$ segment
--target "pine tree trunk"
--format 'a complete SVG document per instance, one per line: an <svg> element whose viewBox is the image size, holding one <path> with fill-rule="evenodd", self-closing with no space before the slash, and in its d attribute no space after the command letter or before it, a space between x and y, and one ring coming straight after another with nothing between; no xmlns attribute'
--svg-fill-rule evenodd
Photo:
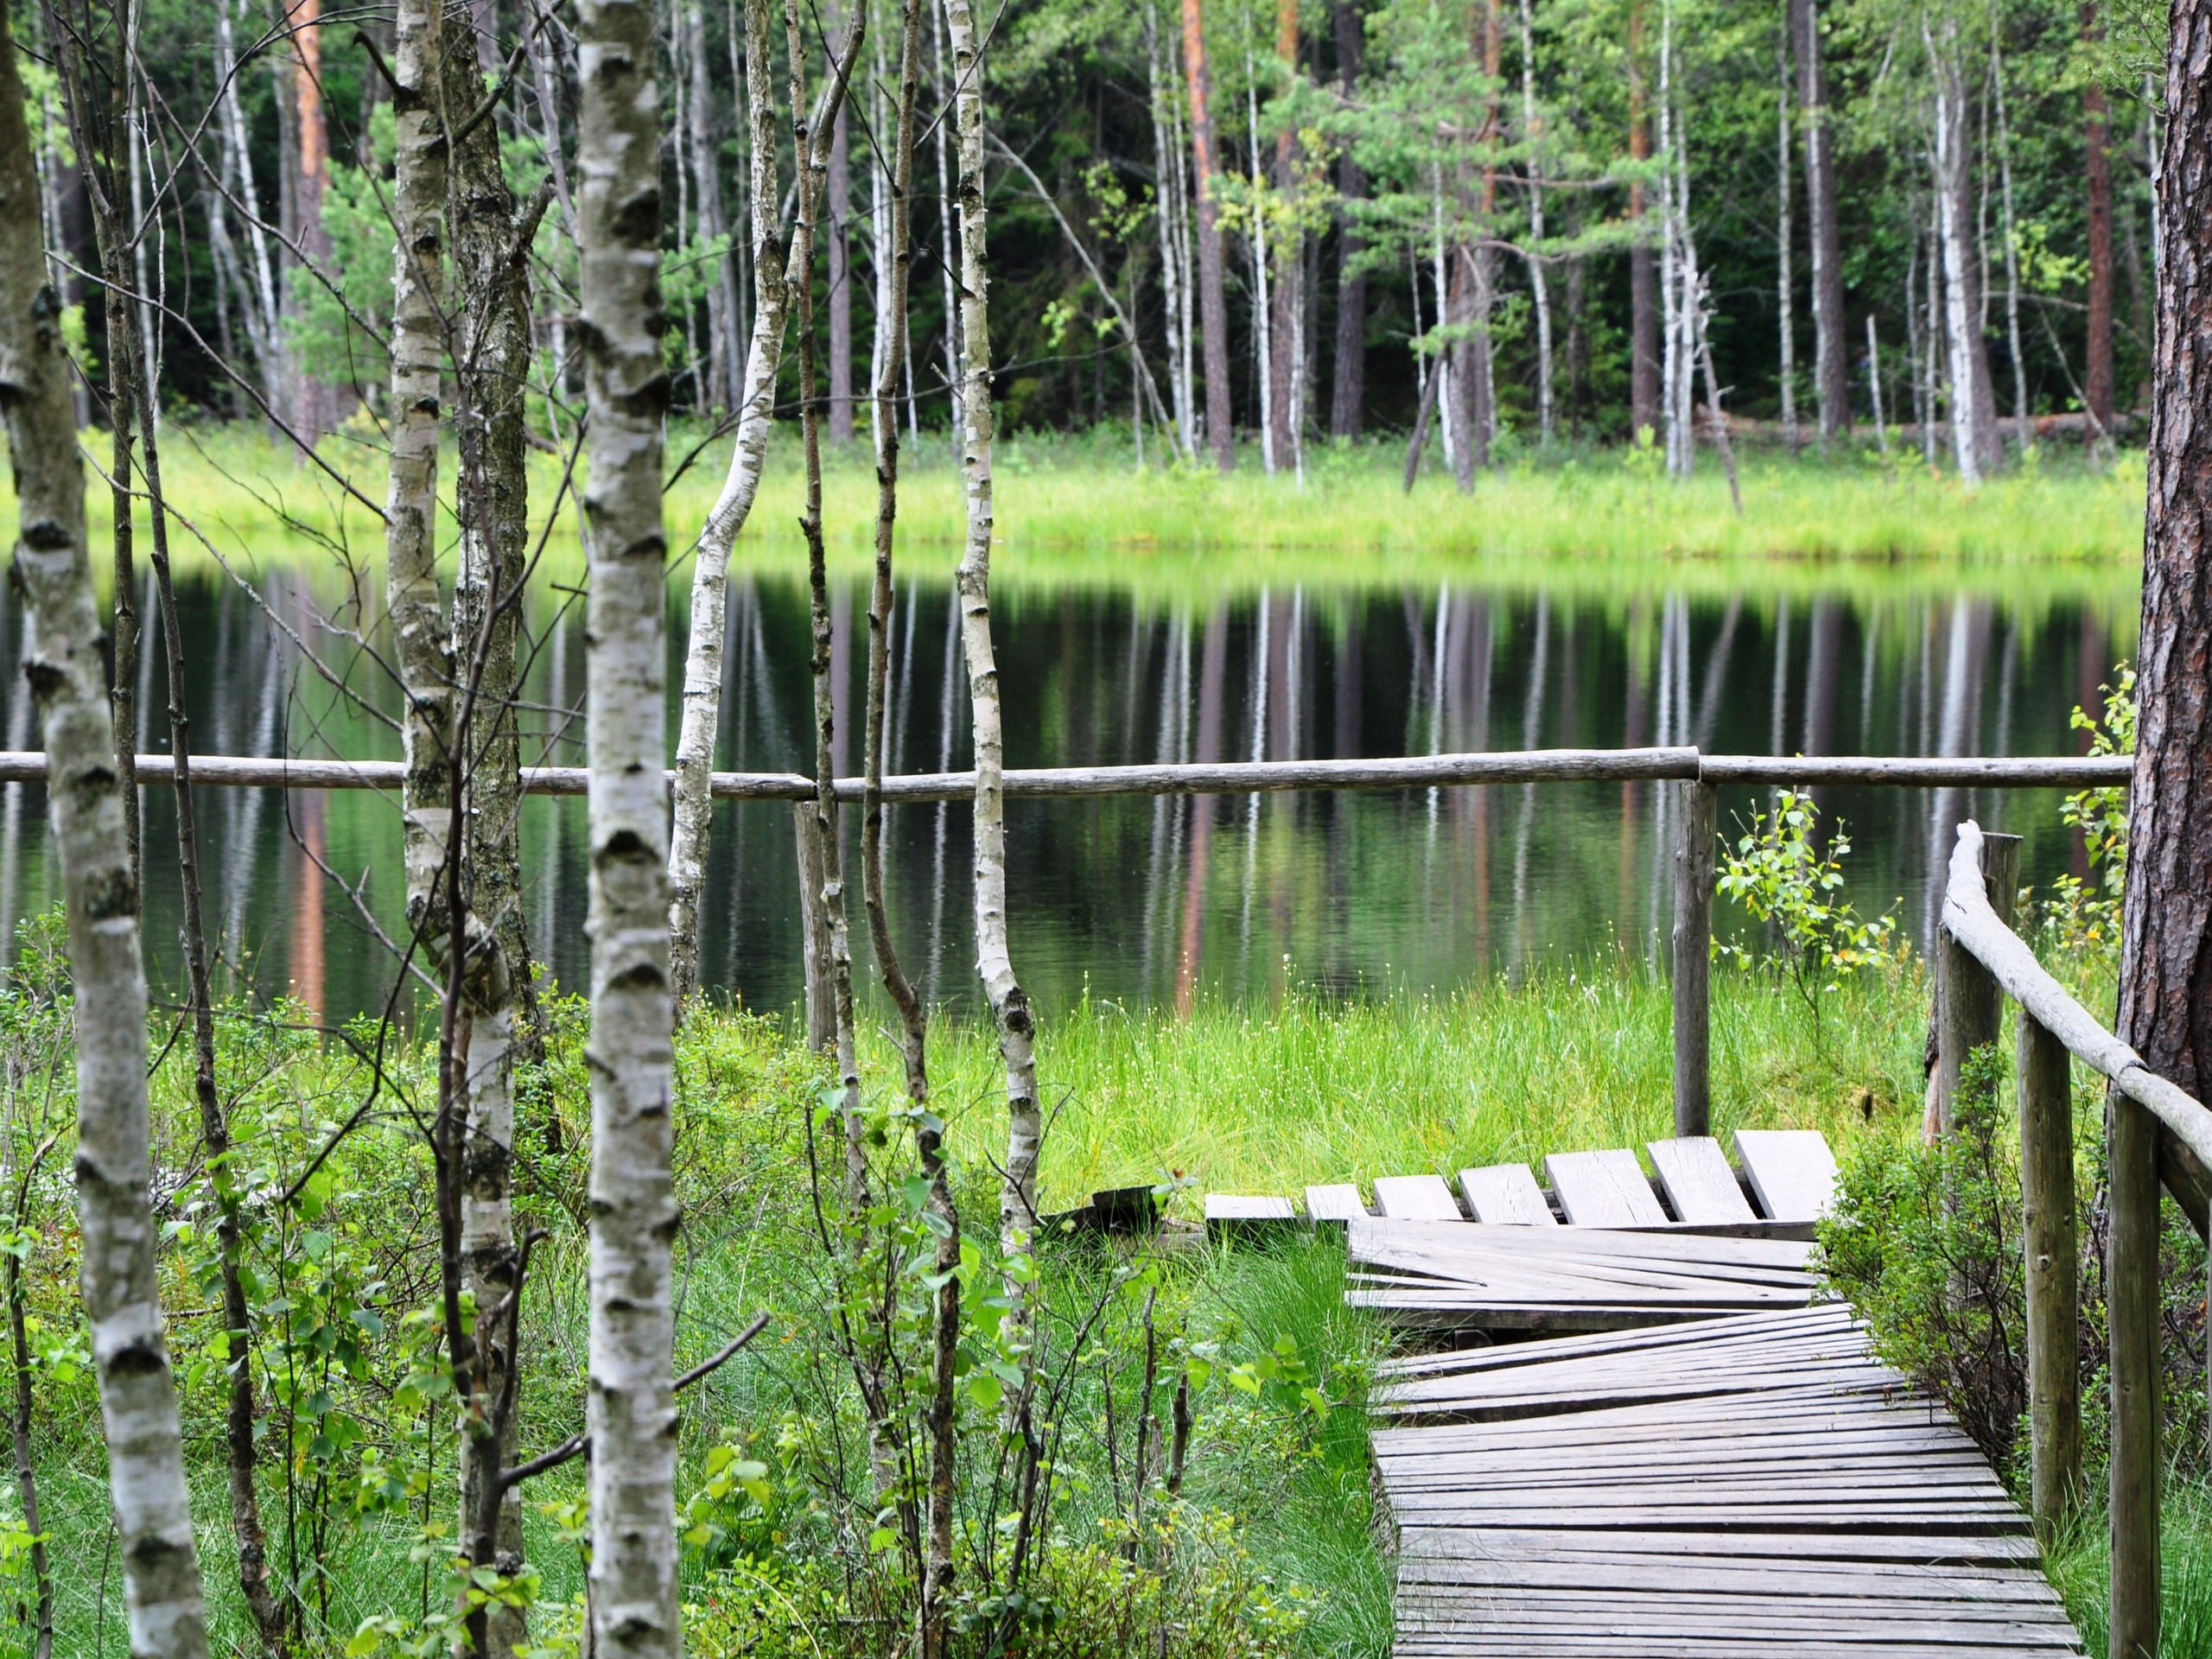
<svg viewBox="0 0 2212 1659"><path fill-rule="evenodd" d="M589 1390L592 1649L603 1659L676 1659L681 1651L674 1503L672 1242L679 1217L673 1191L666 812L662 429L669 402L659 285L659 94L652 10L609 0L582 0L578 11L581 301L589 425L585 512L589 574L588 652L592 1111Z"/></svg>
<svg viewBox="0 0 2212 1659"><path fill-rule="evenodd" d="M1218 470L1225 474L1234 467L1225 277L1217 192L1219 173L1202 0L1181 0L1185 66L1191 108L1192 156L1198 189L1197 229L1203 369L1205 388L1205 436Z"/></svg>
<svg viewBox="0 0 2212 1659"><path fill-rule="evenodd" d="M689 155L701 238L709 242L727 236L712 113L715 107L701 0L687 0L683 16L690 82L687 103ZM732 272L734 248L728 248L712 261L707 290L709 324L710 405L734 409L741 393L740 359L741 349L736 289Z"/></svg>
<svg viewBox="0 0 2212 1659"><path fill-rule="evenodd" d="M73 982L78 1120L76 1162L83 1302L90 1326L109 1464L109 1491L122 1560L130 1649L143 1659L201 1659L207 1652L205 1610L183 1462L178 1405L157 1291L146 1065L147 1001L138 925L138 893L124 831L100 627L86 546L83 478L59 302L49 283L33 150L7 14L0 10L0 222L17 228L0 241L0 403L16 478L20 527L12 576L26 604L31 636L24 665L48 757L50 833L61 868Z"/></svg>
<svg viewBox="0 0 2212 1659"><path fill-rule="evenodd" d="M2212 641L2212 220L2204 209L2212 184L2212 0L2174 0L2165 92L2168 119L2158 185L2164 267L2158 294L2138 674L2139 724L2132 787L2117 1030L2151 1068L2201 1099L2212 1082L2212 681L2208 678L2208 641ZM2206 1173L2164 1131L2160 1173L2202 1227Z"/></svg>
<svg viewBox="0 0 2212 1659"><path fill-rule="evenodd" d="M2105 88L2092 71L2084 91L2088 264L2084 404L2096 429L2090 441L2109 442L2114 431L2115 398L2113 325L2113 196L2108 107ZM2103 32L2098 0L2091 0L2080 8L2084 37L2094 45L2101 41Z"/></svg>
<svg viewBox="0 0 2212 1659"><path fill-rule="evenodd" d="M1035 1073L1033 1014L1011 963L1007 920L1001 709L989 609L988 577L994 520L993 457L981 45L972 0L947 0L945 10L956 79L954 112L959 190L964 427L962 460L968 530L957 580L969 682L976 784L973 866L974 913L978 968L999 1032L1009 1110L1009 1136L1003 1164L1000 1218L1002 1249L1020 1250L1034 1224L1036 1168L1042 1128ZM1186 50L1193 52L1194 123L1203 111L1204 40L1192 48L1197 0L1185 0ZM1209 371L1209 401L1226 385ZM1209 358L1222 338L1209 323ZM1203 225L1211 224L1210 197L1202 198ZM1021 1287L1009 1284L1009 1295L1020 1306ZM1217 234L1213 281L1220 276Z"/></svg>
<svg viewBox="0 0 2212 1659"><path fill-rule="evenodd" d="M1367 198L1366 174L1347 148L1338 162L1338 292L1331 410L1331 435L1355 439L1361 435L1363 421L1367 316L1366 272L1360 261L1365 245L1346 206ZM1363 58L1363 20L1355 0L1332 0L1332 11L1339 93L1349 101L1357 92Z"/></svg>
<svg viewBox="0 0 2212 1659"><path fill-rule="evenodd" d="M1813 317L1815 338L1815 385L1820 437L1824 445L1849 429L1849 355L1846 335L1840 232L1838 222L1833 134L1825 87L1816 0L1790 0L1790 22L1797 67L1799 101L1803 120Z"/></svg>

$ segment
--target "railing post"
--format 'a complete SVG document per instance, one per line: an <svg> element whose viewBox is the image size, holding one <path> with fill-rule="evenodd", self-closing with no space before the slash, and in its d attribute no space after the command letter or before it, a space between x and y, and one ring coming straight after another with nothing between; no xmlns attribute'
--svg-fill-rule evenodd
<svg viewBox="0 0 2212 1659"><path fill-rule="evenodd" d="M805 1007L809 1046L817 1052L829 1053L836 1047L835 1006L831 988L830 929L823 903L823 860L817 802L808 799L792 803L801 907L801 952L804 972Z"/></svg>
<svg viewBox="0 0 2212 1659"><path fill-rule="evenodd" d="M1994 1044L1999 1036L2000 995L1995 980L1986 969L1953 939L1948 928L1938 926L1936 1011L1937 1036L1934 1129L1948 1136L1955 1128L1956 1099L1961 1068L1973 1049ZM1981 863L1986 894L2000 923L2012 926L2017 894L2021 837L1984 833Z"/></svg>
<svg viewBox="0 0 2212 1659"><path fill-rule="evenodd" d="M2160 1481L2163 1454L2158 1279L2158 1124L2150 1111L2114 1088L2107 1092L2109 1236L2107 1289L2111 1384L2110 1561L2109 1652L2116 1659L2154 1659L2158 1651L2160 1618Z"/></svg>
<svg viewBox="0 0 2212 1659"><path fill-rule="evenodd" d="M2023 1007L2018 1021L2017 1067L2020 1121L2031 1448L2031 1507L2038 1531L2047 1541L2080 1498L2082 1449L2079 1390L2077 1258L2069 1055L2063 1042Z"/></svg>
<svg viewBox="0 0 2212 1659"><path fill-rule="evenodd" d="M1681 783L1676 844L1674 850L1675 906L1672 938L1675 1126L1677 1137L1710 1135L1710 969L1713 905L1716 874L1717 791L1713 785L1692 779Z"/></svg>

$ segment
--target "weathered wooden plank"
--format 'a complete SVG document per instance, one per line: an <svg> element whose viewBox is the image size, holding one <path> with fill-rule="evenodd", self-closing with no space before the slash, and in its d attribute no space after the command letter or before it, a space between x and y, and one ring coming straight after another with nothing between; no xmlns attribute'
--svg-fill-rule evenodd
<svg viewBox="0 0 2212 1659"><path fill-rule="evenodd" d="M1738 1130L1734 1136L1738 1157L1763 1211L1770 1218L1797 1221L1818 1219L1827 1214L1834 1201L1837 1165L1824 1137L1816 1130Z"/></svg>
<svg viewBox="0 0 2212 1659"><path fill-rule="evenodd" d="M1487 1529L1478 1535L1462 1529L1408 1525L1399 1534L1401 1551L1436 1550L1537 1552L1631 1551L1646 1554L1719 1556L1793 1560L1916 1562L1958 1567L2034 1564L2041 1554L2032 1537L2016 1535L1901 1535L1876 1534L1849 1535L1701 1532L1693 1529L1658 1531L1626 1541L1615 1531L1581 1532L1511 1527Z"/></svg>
<svg viewBox="0 0 2212 1659"><path fill-rule="evenodd" d="M1309 1185L1305 1192L1307 1217L1315 1223L1347 1223L1355 1218L1365 1219L1370 1213L1360 1197L1357 1185L1351 1184Z"/></svg>
<svg viewBox="0 0 2212 1659"><path fill-rule="evenodd" d="M1803 1270L1811 1255L1810 1245L1800 1241L1734 1237L1693 1233L1666 1222L1663 1215L1650 1230L1576 1227L1506 1228L1474 1222L1452 1225L1374 1217L1362 1224L1351 1241L1357 1250L1363 1239L1452 1250L1493 1248L1527 1256L1636 1256L1677 1264Z"/></svg>
<svg viewBox="0 0 2212 1659"><path fill-rule="evenodd" d="M1433 1174L1376 1177L1374 1181L1377 1209L1383 1217L1403 1220L1459 1223L1465 1220L1457 1200L1441 1178Z"/></svg>
<svg viewBox="0 0 2212 1659"><path fill-rule="evenodd" d="M1746 1201L1718 1141L1707 1135L1651 1141L1646 1145L1657 1179L1678 1220L1687 1223L1752 1223L1758 1218Z"/></svg>
<svg viewBox="0 0 2212 1659"><path fill-rule="evenodd" d="M1461 1170L1459 1177L1460 1187L1473 1220L1484 1224L1541 1227L1556 1225L1556 1217L1527 1164L1509 1164Z"/></svg>
<svg viewBox="0 0 2212 1659"><path fill-rule="evenodd" d="M1291 1202L1287 1198L1234 1195L1213 1193L1205 1198L1205 1224L1209 1236L1240 1235L1265 1232L1293 1224L1297 1217Z"/></svg>
<svg viewBox="0 0 2212 1659"><path fill-rule="evenodd" d="M1624 1149L1548 1154L1545 1169L1569 1224L1573 1226L1606 1227L1664 1224L1668 1219L1632 1152Z"/></svg>

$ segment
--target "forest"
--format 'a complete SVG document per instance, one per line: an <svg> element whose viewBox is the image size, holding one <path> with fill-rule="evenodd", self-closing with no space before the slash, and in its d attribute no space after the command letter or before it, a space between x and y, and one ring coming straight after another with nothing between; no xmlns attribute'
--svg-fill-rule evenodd
<svg viewBox="0 0 2212 1659"><path fill-rule="evenodd" d="M983 56L994 285L1003 303L994 388L1007 430L1128 425L1135 454L1233 464L1241 436L1267 471L1300 471L1309 443L1430 429L1463 488L1491 455L1653 434L1678 472L1701 408L1791 448L1889 425L1946 465L1993 470L2036 420L2096 439L2140 416L2147 385L2162 19L2145 6L1852 0L1482 0L1471 5L1025 0L994 18ZM135 69L115 87L133 274L168 409L211 418L271 416L303 442L383 410L393 302L385 264L396 140L390 12L149 3L127 16ZM751 162L736 1L658 16L668 339L674 408L725 419L737 402L753 303ZM535 380L556 404L577 392L574 20L482 2L471 11L509 188L553 192L528 249ZM878 29L836 118L827 167L819 302L830 441L846 444L881 353L891 270L888 46ZM933 20L919 59L923 108L900 394L911 426L949 431L957 410L957 226L944 31ZM107 339L92 205L54 75L35 65L30 82L51 242L93 355ZM849 26L834 4L821 15L818 53ZM785 364L779 406L791 407L797 365Z"/></svg>

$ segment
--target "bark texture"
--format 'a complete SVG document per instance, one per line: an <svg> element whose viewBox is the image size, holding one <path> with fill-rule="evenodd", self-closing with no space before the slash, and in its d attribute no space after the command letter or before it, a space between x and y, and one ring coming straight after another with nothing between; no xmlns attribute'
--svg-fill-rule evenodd
<svg viewBox="0 0 2212 1659"><path fill-rule="evenodd" d="M1790 0L1790 23L1796 66L1807 186L1812 309L1815 339L1815 386L1819 435L1824 444L1849 429L1849 357L1847 342L1833 137L1825 85L1816 0Z"/></svg>
<svg viewBox="0 0 2212 1659"><path fill-rule="evenodd" d="M199 1659L207 1652L205 1610L183 1465L178 1408L156 1275L146 1061L146 995L139 931L139 894L127 845L98 611L86 543L84 488L59 298L49 283L35 161L6 10L0 8L0 222L17 228L0 241L0 403L15 473L20 525L11 580L26 605L31 636L24 665L48 757L50 830L62 870L72 974L78 1103L77 1196L82 1244L80 1281L97 1371L131 1651L143 1659Z"/></svg>
<svg viewBox="0 0 2212 1659"><path fill-rule="evenodd" d="M2088 264L2084 404L2098 430L2090 435L2092 442L2110 442L2115 413L2113 320L2113 206L2108 103L2105 88L2093 73L2084 90L2085 166ZM2084 36L2093 46L2103 38L2100 4L2092 0L2081 9Z"/></svg>
<svg viewBox="0 0 2212 1659"><path fill-rule="evenodd" d="M1947 12L1932 30L1923 20L1923 35L1932 60L1935 85L1933 151L1938 237L1942 255L1943 327L1950 380L1951 421L1955 454L1961 479L1971 486L2001 465L2002 454L1986 344L1981 327L1983 278L1977 244L1968 98L1961 62L1956 20Z"/></svg>
<svg viewBox="0 0 2212 1659"><path fill-rule="evenodd" d="M2138 675L2139 725L2132 790L2117 1031L2155 1071L2201 1099L2212 1082L2212 0L2175 0L2167 73L2168 123L2158 186L2165 264L2157 318ZM2206 1174L2170 1135L2162 1135L2161 1173L2202 1226Z"/></svg>
<svg viewBox="0 0 2212 1659"><path fill-rule="evenodd" d="M589 564L588 715L592 1027L587 1053L592 1095L589 1389L592 1645L603 1659L675 1659L681 1650L673 1497L676 1432L671 1259L678 1213L673 1192L666 814L662 772L665 747L662 426L669 400L659 275L659 105L652 10L616 0L583 0L578 10L581 94L578 156L582 316L589 426L585 512Z"/></svg>
<svg viewBox="0 0 2212 1659"><path fill-rule="evenodd" d="M1009 1109L1009 1139L1002 1172L1000 1228L1004 1249L1021 1248L1034 1221L1034 1185L1041 1127L1035 1074L1033 1015L1011 962L1007 927L1001 713L988 600L989 563L994 522L993 464L981 40L971 0L947 0L946 16L956 72L955 122L960 213L963 411L962 459L968 531L956 579L969 683L976 778L973 868L976 963L998 1028ZM1195 0L1185 0L1185 50L1202 67L1204 48ZM1200 118L1202 67L1193 67L1193 119ZM1208 368L1209 409L1219 386L1225 404L1225 385ZM1208 322L1207 351L1211 358L1221 337ZM1224 442L1216 435L1216 454L1226 467ZM1217 231L1214 281L1220 277ZM1211 213L1202 195L1202 218Z"/></svg>
<svg viewBox="0 0 2212 1659"><path fill-rule="evenodd" d="M442 0L400 0L396 14L394 111L397 128L392 200L395 240L385 592L393 650L404 696L402 731L406 771L402 794L408 920L417 938L428 942L441 938L439 873L450 823L451 652L435 567L435 513L442 409L440 289L442 273L448 156L439 112Z"/></svg>
<svg viewBox="0 0 2212 1659"><path fill-rule="evenodd" d="M1656 264L1651 236L1640 232L1630 247L1630 439L1649 429L1656 432L1661 423L1659 312ZM1628 16L1629 151L1633 161L1647 161L1650 153L1643 65L1643 0L1630 0ZM1645 221L1647 190L1641 180L1630 184L1630 219L1639 226Z"/></svg>
<svg viewBox="0 0 2212 1659"><path fill-rule="evenodd" d="M1338 301L1331 416L1332 436L1357 438L1362 432L1365 390L1366 272L1359 261L1365 247L1349 213L1338 213ZM1332 14L1340 92L1348 100L1356 94L1363 57L1363 20L1354 0L1334 0ZM1344 203L1364 200L1368 188L1365 173L1347 149L1338 162L1338 192Z"/></svg>
<svg viewBox="0 0 2212 1659"><path fill-rule="evenodd" d="M700 912L712 830L711 770L717 744L724 675L728 563L734 540L749 517L762 479L790 306L786 265L801 262L800 226L794 222L788 251L779 241L783 230L775 214L758 206L779 200L771 26L767 0L745 0L745 50L750 130L755 307L735 442L724 484L701 532L695 558L674 785L675 810L670 861L672 983L679 1005L698 990ZM802 153L801 183L821 179L830 130L827 116L842 106L853 60L849 50L836 67L817 111L797 132ZM804 261L810 269L811 222Z"/></svg>
<svg viewBox="0 0 2212 1659"><path fill-rule="evenodd" d="M1184 57L1191 111L1193 168L1197 181L1197 225L1203 375L1205 379L1206 440L1219 470L1226 474L1234 467L1233 428L1230 412L1227 300L1217 186L1219 171L1202 0L1181 0ZM957 73L957 92L967 92L968 79ZM963 317L970 304L980 308L980 299L971 296L963 302ZM969 362L987 360L988 353L969 353ZM966 187L963 181L960 192L964 211ZM975 371L963 367L963 383Z"/></svg>

